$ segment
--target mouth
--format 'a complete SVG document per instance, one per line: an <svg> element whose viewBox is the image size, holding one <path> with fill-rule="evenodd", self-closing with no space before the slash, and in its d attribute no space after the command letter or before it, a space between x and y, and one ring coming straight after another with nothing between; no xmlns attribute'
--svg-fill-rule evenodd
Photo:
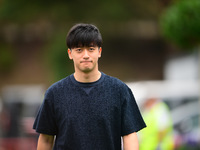
<svg viewBox="0 0 200 150"><path fill-rule="evenodd" d="M81 63L91 63L93 61L81 61Z"/></svg>

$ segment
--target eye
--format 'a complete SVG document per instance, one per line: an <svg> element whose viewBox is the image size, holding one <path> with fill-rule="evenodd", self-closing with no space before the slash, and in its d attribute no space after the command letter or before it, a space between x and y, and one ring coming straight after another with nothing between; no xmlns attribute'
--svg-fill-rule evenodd
<svg viewBox="0 0 200 150"><path fill-rule="evenodd" d="M75 49L77 50L75 51L79 53L83 51L82 50L81 48L77 48L79 49Z"/></svg>
<svg viewBox="0 0 200 150"><path fill-rule="evenodd" d="M88 49L90 50L88 51L94 51L96 49L92 47Z"/></svg>

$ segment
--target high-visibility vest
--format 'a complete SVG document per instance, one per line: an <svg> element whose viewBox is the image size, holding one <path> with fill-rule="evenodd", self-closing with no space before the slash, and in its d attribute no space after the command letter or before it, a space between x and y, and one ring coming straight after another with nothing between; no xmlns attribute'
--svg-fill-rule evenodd
<svg viewBox="0 0 200 150"><path fill-rule="evenodd" d="M140 150L173 150L173 128L172 121L171 119L169 110L165 103L161 102L159 102L155 104L154 105L149 111L145 111L143 114L144 119L147 126L147 127L139 132L140 146ZM160 123L159 123L158 119L161 119L158 117L162 117L160 113L162 112L166 112L165 117L169 117L167 122L165 130L167 134L162 138L164 139L159 139L159 134L160 126L159 128Z"/></svg>

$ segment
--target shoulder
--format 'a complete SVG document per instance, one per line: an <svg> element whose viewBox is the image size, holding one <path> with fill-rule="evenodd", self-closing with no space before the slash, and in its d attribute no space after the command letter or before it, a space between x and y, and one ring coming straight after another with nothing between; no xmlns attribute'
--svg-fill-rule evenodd
<svg viewBox="0 0 200 150"><path fill-rule="evenodd" d="M70 80L70 76L68 76L54 83L50 86L49 87L46 92L49 93L53 92L57 92L61 89L65 87L70 84L71 84Z"/></svg>
<svg viewBox="0 0 200 150"><path fill-rule="evenodd" d="M104 76L105 79L105 83L109 84L111 86L116 87L122 90L130 90L130 89L124 82L119 79L115 77L111 76L105 74L105 78Z"/></svg>

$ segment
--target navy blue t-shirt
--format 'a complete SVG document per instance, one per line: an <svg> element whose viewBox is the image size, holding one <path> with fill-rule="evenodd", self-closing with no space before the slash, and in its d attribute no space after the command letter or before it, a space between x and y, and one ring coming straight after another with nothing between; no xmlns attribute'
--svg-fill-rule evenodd
<svg viewBox="0 0 200 150"><path fill-rule="evenodd" d="M133 95L129 87L118 79L109 76L102 73L101 77L98 81L90 83L80 83L75 80L73 74L53 84L46 92L44 100L38 113L33 128L37 130L35 132L51 135L56 135L54 150L121 150L121 136L123 136L140 130L146 126L141 115Z"/></svg>

